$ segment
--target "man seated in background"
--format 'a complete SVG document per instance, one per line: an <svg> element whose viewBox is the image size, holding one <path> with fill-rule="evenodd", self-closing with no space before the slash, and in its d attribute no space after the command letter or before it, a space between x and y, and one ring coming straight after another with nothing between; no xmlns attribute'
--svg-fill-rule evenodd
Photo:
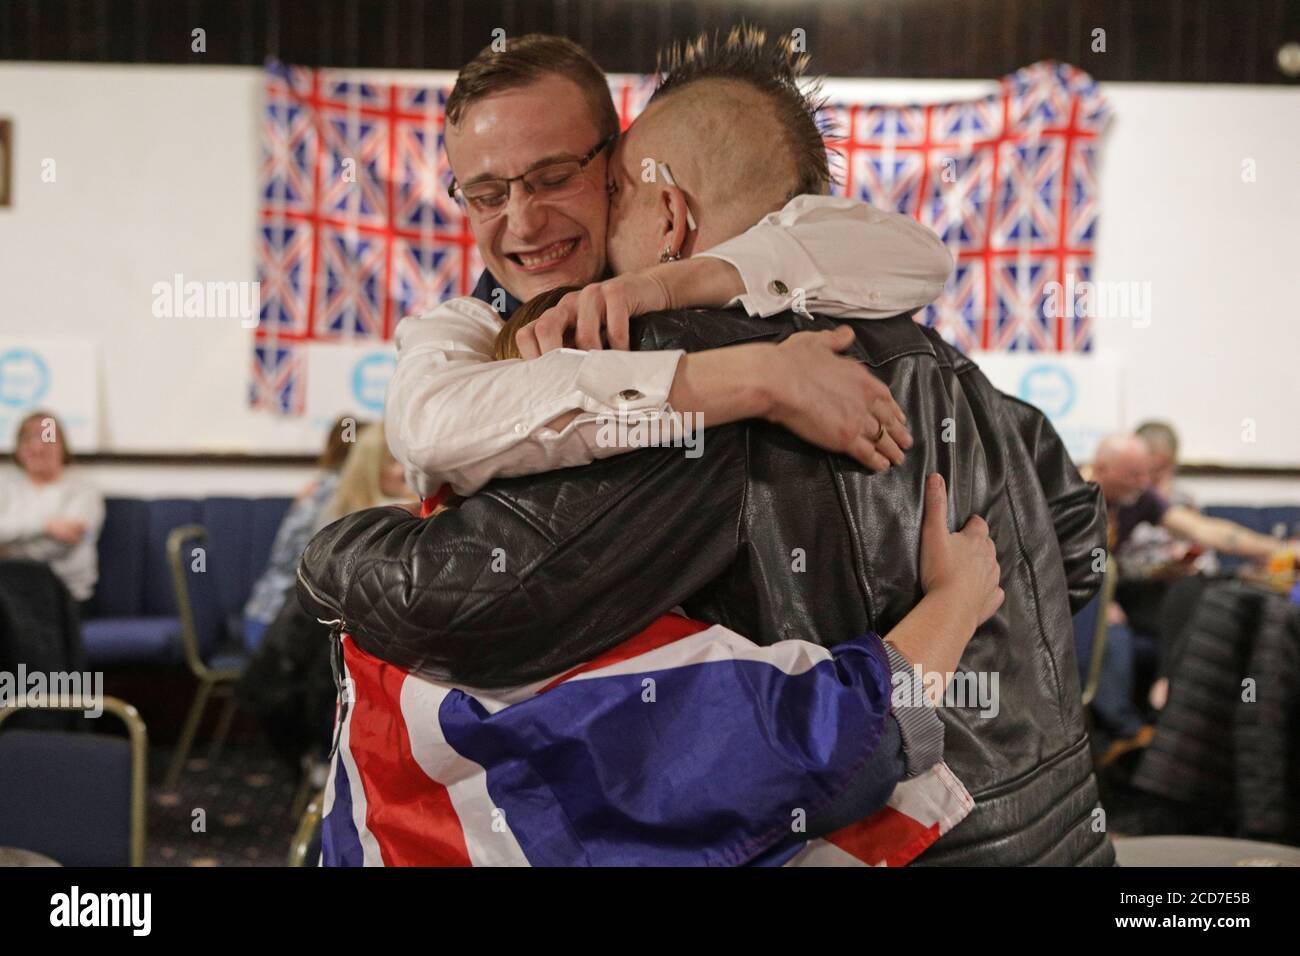
<svg viewBox="0 0 1300 956"><path fill-rule="evenodd" d="M1167 697L1168 674L1200 597L1217 564L1215 554L1176 536L1164 527L1143 522L1134 529L1130 538L1115 556L1120 573L1115 595L1118 613L1138 633L1156 635L1159 657L1149 697L1152 708L1161 710ZM1176 486L1179 440L1173 426L1161 421L1145 421L1134 430L1146 446L1150 457L1152 488L1168 502L1199 511L1190 493Z"/></svg>
<svg viewBox="0 0 1300 956"><path fill-rule="evenodd" d="M1137 525L1115 556L1121 572L1114 599L1129 623L1139 632L1153 634L1158 633L1161 608L1173 582L1195 574L1198 567L1203 565L1202 556L1212 559L1206 551L1160 525L1143 521ZM1191 496L1174 487L1177 459L1178 439L1172 428L1163 422L1144 422L1134 433L1146 447L1150 471L1150 489L1169 503L1197 510Z"/></svg>
<svg viewBox="0 0 1300 956"><path fill-rule="evenodd" d="M1227 520L1205 516L1187 505L1170 502L1154 485L1153 458L1148 444L1134 433L1119 433L1105 437L1098 446L1091 466L1084 469L1084 476L1100 485L1107 507L1109 548L1119 561L1136 529L1144 523L1167 532L1176 540L1202 549L1264 560L1283 550L1300 551L1300 542L1283 542ZM1093 704L1100 726L1114 741L1101 759L1107 764L1130 750L1149 744L1154 732L1136 700L1147 695L1148 687L1136 687L1136 672L1140 658L1153 666L1162 652L1151 630L1133 628L1118 603L1108 610L1109 627L1101 677Z"/></svg>
<svg viewBox="0 0 1300 956"><path fill-rule="evenodd" d="M1208 517L1187 506L1169 501L1154 487L1151 455L1146 443L1134 433L1119 433L1105 437L1099 444L1091 466L1083 470L1084 476L1100 485L1111 521L1110 534L1111 551L1118 553L1138 525L1144 522L1165 529L1177 539L1207 549L1262 561L1280 550L1295 549L1300 542L1283 542L1224 519Z"/></svg>
<svg viewBox="0 0 1300 956"><path fill-rule="evenodd" d="M1050 425L1035 409L996 392L973 364L906 315L837 329L823 317L792 312L760 320L733 311L677 309L642 319L631 338L640 350L683 346L693 355L788 336L776 349L794 346L803 328L842 338L853 356L894 387L917 439L907 458L876 474L849 458L817 451L786 432L752 420L712 429L698 459L664 447L490 486L432 521L414 522L394 511L361 513L325 529L304 556L299 597L318 617L337 621L362 649L400 666L472 686L513 686L547 678L613 647L677 604L696 618L728 627L764 646L792 638L834 645L868 632L890 637L929 585L916 552L926 475L939 471L956 521L987 514L1007 600L965 648L893 647L902 660L949 681L960 659L964 676L997 675L1000 685L984 709L971 700L942 709L946 759L975 795L972 814L922 858L944 863L1110 863L1114 852L1091 820L1097 803L1073 669L1068 668L1071 611L1090 599L1098 579L1090 567L1104 527L1097 490L1082 482ZM617 149L611 245L631 269L704 250L738 225L723 196L762 206L778 170L797 183L804 162L826 164L815 118L790 77L772 84L774 53L756 36L711 42L705 37L676 55L656 97ZM773 117L786 132L765 139L787 146L787 156L771 153L760 170L737 150ZM577 327L595 336L609 317L615 278L586 297L607 308L576 312ZM673 180L645 181L634 174L644 161L673 169ZM847 449L860 433L857 426L834 444Z"/></svg>

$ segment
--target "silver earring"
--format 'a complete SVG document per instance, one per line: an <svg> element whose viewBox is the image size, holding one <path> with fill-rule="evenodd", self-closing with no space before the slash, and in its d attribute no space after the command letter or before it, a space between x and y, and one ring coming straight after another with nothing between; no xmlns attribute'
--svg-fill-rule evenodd
<svg viewBox="0 0 1300 956"><path fill-rule="evenodd" d="M671 247L667 246L661 256L659 261L663 263L680 260L681 259L681 255L680 251L675 254L671 252Z"/></svg>

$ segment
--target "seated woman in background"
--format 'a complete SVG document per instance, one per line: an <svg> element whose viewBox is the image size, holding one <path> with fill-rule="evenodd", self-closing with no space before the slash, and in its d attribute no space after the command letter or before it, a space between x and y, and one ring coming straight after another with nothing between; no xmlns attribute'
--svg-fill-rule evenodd
<svg viewBox="0 0 1300 956"><path fill-rule="evenodd" d="M296 768L309 773L328 752L334 717L336 690L330 663L329 629L304 612L295 598L285 600L282 593L281 607L266 629L238 686L239 701L253 713L279 756ZM389 453L382 424L368 424L358 429L355 442L343 444L350 449L335 482L334 492L321 511L315 526L302 541L303 547L316 529L354 511L385 505L399 505L418 515L420 505L404 480L402 468ZM295 580L300 547L289 570L290 581Z"/></svg>
<svg viewBox="0 0 1300 956"><path fill-rule="evenodd" d="M46 563L63 582L84 613L98 577L97 541L104 518L103 495L90 483L68 467L72 460L63 426L50 411L32 411L20 422L15 439L13 457L20 470L0 475L0 557L29 559Z"/></svg>
<svg viewBox="0 0 1300 956"><path fill-rule="evenodd" d="M271 550L268 565L254 586L244 609L244 636L246 648L253 650L260 644L268 627L278 614L295 582L297 566L308 541L326 522L322 520L325 509L333 498L337 487L340 470L356 437L356 429L361 426L352 417L339 417L332 427L317 462L318 474L296 497L278 528Z"/></svg>

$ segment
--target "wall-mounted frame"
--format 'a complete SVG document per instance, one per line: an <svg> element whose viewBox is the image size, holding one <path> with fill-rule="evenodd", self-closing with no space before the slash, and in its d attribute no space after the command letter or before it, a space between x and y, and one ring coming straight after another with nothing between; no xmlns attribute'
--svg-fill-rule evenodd
<svg viewBox="0 0 1300 956"><path fill-rule="evenodd" d="M11 193L13 156L12 120L0 118L0 208L9 207L13 201Z"/></svg>

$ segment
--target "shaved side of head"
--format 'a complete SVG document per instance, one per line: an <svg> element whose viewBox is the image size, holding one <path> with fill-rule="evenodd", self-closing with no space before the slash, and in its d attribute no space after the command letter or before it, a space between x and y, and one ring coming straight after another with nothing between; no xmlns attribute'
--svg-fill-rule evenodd
<svg viewBox="0 0 1300 956"><path fill-rule="evenodd" d="M659 79L651 104L679 94L697 84L717 80L733 80L763 94L758 113L742 112L732 116L733 123L745 124L760 116L776 120L778 136L765 144L771 152L782 146L792 155L797 169L796 181L786 200L800 193L825 194L831 181L828 154L819 118L826 104L819 82L804 79L810 57L795 44L791 35L768 35L765 30L753 25L733 27L725 36L718 32L700 34L691 41L674 43L660 53L657 69Z"/></svg>
<svg viewBox="0 0 1300 956"><path fill-rule="evenodd" d="M785 147L785 134L763 93L742 82L728 79L705 79L664 96L650 105L629 132L628 147L635 162L666 162L676 180L700 214L700 246L705 248L742 232L767 214L780 209L797 189L798 171L793 151Z"/></svg>
<svg viewBox="0 0 1300 956"><path fill-rule="evenodd" d="M807 55L795 49L789 36L768 37L762 29L746 26L672 45L660 54L658 86L648 105L619 141L611 163L609 263L616 272L647 268L654 262L705 251L740 234L800 194L827 194L831 182L827 149L818 120L823 103L817 83L804 82ZM665 176L660 164L667 165L671 178Z"/></svg>

